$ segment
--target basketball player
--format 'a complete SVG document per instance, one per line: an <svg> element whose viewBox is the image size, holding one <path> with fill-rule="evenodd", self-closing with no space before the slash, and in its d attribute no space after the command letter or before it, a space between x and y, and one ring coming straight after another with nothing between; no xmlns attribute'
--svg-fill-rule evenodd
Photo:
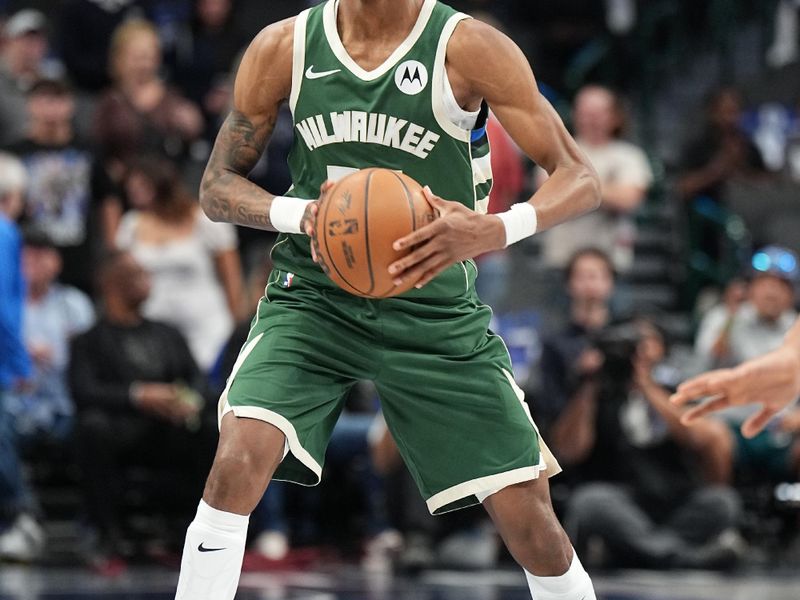
<svg viewBox="0 0 800 600"><path fill-rule="evenodd" d="M711 398L684 413L682 423L689 425L707 414L733 406L749 404L761 404L761 409L746 420L741 427L742 435L753 437L763 430L772 417L800 397L800 319L788 331L781 347L758 358L747 361L732 369L721 369L700 375L681 384L670 400L679 406L706 397Z"/></svg>
<svg viewBox="0 0 800 600"><path fill-rule="evenodd" d="M319 483L326 445L347 391L357 379L373 379L380 394L387 424L432 513L437 514L482 502L516 561L523 567L535 600L595 600L592 584L552 511L547 480L559 467L540 438L511 374L510 360L502 340L487 330L491 311L474 295L475 266L470 257L503 247L597 207L600 198L598 178L549 104L540 95L524 55L508 38L434 0L332 0L266 28L254 39L243 59L235 83L234 106L218 136L201 185L202 206L211 219L282 232L272 252L274 267L249 335L220 399L220 444L197 514L187 533L177 595L178 600L232 600L237 587L249 516L272 477L310 486ZM397 248L416 248L389 268L396 281L414 281L416 287L400 297L371 301L342 292L324 275L311 257L309 240L319 193L344 174L373 165L402 171L429 188L427 198L441 215L434 222L394 243ZM551 175L534 197L498 216L484 215L491 181L485 126L487 103L519 146ZM295 136L289 160L294 185L285 196L273 196L245 179L267 144L280 104L287 99L294 116Z"/></svg>

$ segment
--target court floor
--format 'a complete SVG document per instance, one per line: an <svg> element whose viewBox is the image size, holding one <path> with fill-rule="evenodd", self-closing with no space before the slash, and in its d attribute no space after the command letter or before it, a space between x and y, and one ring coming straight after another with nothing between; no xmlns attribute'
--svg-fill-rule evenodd
<svg viewBox="0 0 800 600"><path fill-rule="evenodd" d="M366 572L354 567L338 566L334 569L290 572L244 573L238 600L531 600L521 573L510 570L473 573L468 572L432 571L413 578ZM782 572L755 575L717 574L686 572L663 574L648 572L627 572L613 575L595 576L599 600L800 600L800 573ZM164 570L148 569L133 569L117 579L100 578L80 570L9 567L0 567L0 600L169 600L173 598L176 573Z"/></svg>

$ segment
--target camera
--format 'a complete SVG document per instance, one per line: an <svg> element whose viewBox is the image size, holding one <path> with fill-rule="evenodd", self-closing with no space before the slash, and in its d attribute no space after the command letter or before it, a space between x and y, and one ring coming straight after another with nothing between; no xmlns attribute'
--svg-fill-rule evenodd
<svg viewBox="0 0 800 600"><path fill-rule="evenodd" d="M635 322L629 321L607 327L596 334L592 341L592 345L605 357L602 369L602 376L607 379L618 384L625 384L631 380L633 373L633 362L642 338L641 331Z"/></svg>

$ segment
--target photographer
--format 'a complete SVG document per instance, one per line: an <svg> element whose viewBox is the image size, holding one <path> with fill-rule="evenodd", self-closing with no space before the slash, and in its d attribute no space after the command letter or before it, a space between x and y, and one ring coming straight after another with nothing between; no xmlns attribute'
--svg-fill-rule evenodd
<svg viewBox="0 0 800 600"><path fill-rule="evenodd" d="M597 370L602 363L602 357L596 349L590 347L589 336L607 326L611 319L610 301L614 293L615 273L610 257L600 249L589 248L577 251L571 258L565 270L566 291L570 301L569 322L563 330L549 336L543 343L540 365L541 388L536 395L535 418L547 440L552 435L551 428L573 398L578 399L583 398L586 377ZM580 448L590 442L591 432L585 428L577 428L568 433ZM569 463L577 462L569 455L574 446L562 444L564 453L560 459ZM573 409L583 410L582 402L578 401Z"/></svg>
<svg viewBox="0 0 800 600"><path fill-rule="evenodd" d="M729 488L713 485L729 476L730 435L719 423L705 422L703 427L688 429L680 424L680 412L668 402L670 386L678 380L678 374L664 365L667 349L663 333L652 321L640 319L604 329L593 336L592 345L602 358L597 369L584 375L579 386L553 424L550 434L554 452L566 470L585 482L574 490L567 507L566 524L577 547L599 539L611 566L662 568L719 568L733 565L741 553L741 541L735 530L740 511L738 496Z"/></svg>

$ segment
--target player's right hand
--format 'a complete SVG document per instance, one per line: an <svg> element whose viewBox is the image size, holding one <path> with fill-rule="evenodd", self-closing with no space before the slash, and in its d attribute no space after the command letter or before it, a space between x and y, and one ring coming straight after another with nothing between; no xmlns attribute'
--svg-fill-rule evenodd
<svg viewBox="0 0 800 600"><path fill-rule="evenodd" d="M682 406L696 400L709 398L686 412L681 417L682 424L690 425L701 417L728 407L751 404L761 405L761 409L745 421L740 429L745 437L753 437L762 431L769 421L780 411L800 397L800 354L788 344L780 348L763 356L746 362L733 369L721 369L698 376L681 384L671 400L674 404Z"/></svg>

